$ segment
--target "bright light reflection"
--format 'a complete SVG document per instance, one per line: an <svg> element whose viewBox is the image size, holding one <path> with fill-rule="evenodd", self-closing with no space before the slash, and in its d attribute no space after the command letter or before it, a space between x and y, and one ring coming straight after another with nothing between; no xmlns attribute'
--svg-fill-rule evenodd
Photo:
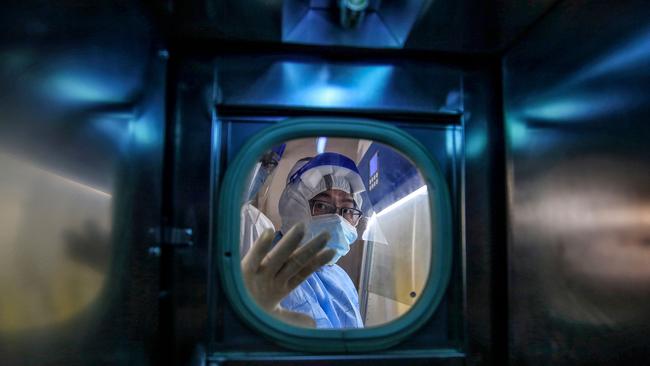
<svg viewBox="0 0 650 366"><path fill-rule="evenodd" d="M83 189L100 195L107 198L112 198L111 194L108 193L101 190L79 182L44 169L32 163L22 159L12 156L8 154L2 154L9 158L21 164L29 165L32 168L47 174L57 179L67 183Z"/></svg>
<svg viewBox="0 0 650 366"><path fill-rule="evenodd" d="M320 87L314 87L308 89L302 93L304 102L308 105L325 106L336 106L349 99L350 93L345 88L334 86L324 86Z"/></svg>
<svg viewBox="0 0 650 366"><path fill-rule="evenodd" d="M528 135L528 130L526 124L520 120L515 118L507 118L506 128L506 132L510 142L514 146L520 146L525 143Z"/></svg>
<svg viewBox="0 0 650 366"><path fill-rule="evenodd" d="M317 145L316 150L317 148L317 153L320 154L325 152L325 148L327 143L327 137L318 137L317 141Z"/></svg>
<svg viewBox="0 0 650 366"><path fill-rule="evenodd" d="M460 149L462 145L462 135L460 130L454 127L451 127L446 130L446 150L448 155L455 155L456 151Z"/></svg>
<svg viewBox="0 0 650 366"><path fill-rule="evenodd" d="M65 177L59 175L43 169L37 168L38 169L54 177L67 183L83 189L100 195L107 198L111 198L111 194L105 192L98 189L84 184Z"/></svg>
<svg viewBox="0 0 650 366"><path fill-rule="evenodd" d="M100 85L94 80L88 80L91 78L86 78L75 75L61 74L56 74L50 81L49 89L53 97L78 101L95 102L105 101L111 97L111 94L104 85Z"/></svg>
<svg viewBox="0 0 650 366"><path fill-rule="evenodd" d="M378 223L378 218L387 214L404 205L418 196L427 195L427 186L425 185L390 205L378 213L375 213L369 218L366 229L362 237L363 239L377 243L389 244L384 235Z"/></svg>
<svg viewBox="0 0 650 366"><path fill-rule="evenodd" d="M406 196L390 205L375 215L372 216L371 219L376 216L378 218L389 213L394 210L410 201L414 198L418 196L427 194L427 187L428 186L424 185Z"/></svg>
<svg viewBox="0 0 650 366"><path fill-rule="evenodd" d="M377 99L383 96L393 70L391 66L379 65L349 66L344 67L335 65L313 63L281 62L279 71L275 64L262 79L265 88L273 87L276 91L280 90L284 100L289 100L291 105L321 106L325 107L330 106L366 105L379 102ZM282 72L281 85L277 85L276 79L268 76L278 72Z"/></svg>
<svg viewBox="0 0 650 366"><path fill-rule="evenodd" d="M487 145L487 134L483 131L479 132L476 132L472 134L468 135L467 140L468 139L466 146L466 152L467 156L472 157L478 156L482 154L485 149Z"/></svg>
<svg viewBox="0 0 650 366"><path fill-rule="evenodd" d="M597 62L588 67L571 80L571 83L575 83L627 68L632 68L638 65L639 66L646 64L650 61L650 31L646 31L645 33L629 42L622 47L609 52Z"/></svg>
<svg viewBox="0 0 650 366"><path fill-rule="evenodd" d="M134 137L136 141L147 144L153 142L155 138L151 129L144 121L138 121L130 120L128 126L128 131L130 135Z"/></svg>
<svg viewBox="0 0 650 366"><path fill-rule="evenodd" d="M541 103L525 109L524 114L526 118L553 120L580 119L618 110L635 103L635 97L621 93L609 92L607 93L592 95L583 95L558 99L545 103Z"/></svg>

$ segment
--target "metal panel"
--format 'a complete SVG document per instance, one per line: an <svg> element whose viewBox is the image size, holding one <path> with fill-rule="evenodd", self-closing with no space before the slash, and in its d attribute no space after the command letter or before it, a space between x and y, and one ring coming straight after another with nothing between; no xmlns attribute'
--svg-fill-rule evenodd
<svg viewBox="0 0 650 366"><path fill-rule="evenodd" d="M493 52L503 48L525 31L558 0L548 0L529 2L514 0L489 1L473 0L399 1L370 1L366 19L359 29L347 30L337 25L336 1L318 1L296 0L289 1L223 0L176 2L174 10L178 20L176 24L179 34L213 38L221 38L241 40L360 47L420 49L453 52Z"/></svg>
<svg viewBox="0 0 650 366"><path fill-rule="evenodd" d="M29 1L2 7L3 42L0 48L0 108L3 112L0 128L0 276L0 363L4 365L47 365L146 364L151 361L157 323L157 259L148 255L147 228L159 225L164 61L156 56L142 9L129 3L97 2L91 7L75 2L50 4Z"/></svg>
<svg viewBox="0 0 650 366"><path fill-rule="evenodd" d="M165 265L167 308L161 315L168 323L165 329L171 360L165 361L171 364L185 364L197 350L197 345L206 343L208 339L206 332L208 325L208 286L216 277L210 276L208 271L211 233L211 190L219 188L219 180L212 180L213 174L220 176L223 157L220 148L223 131L218 123L213 124L213 104L215 100L214 81L214 68L211 62L204 63L170 60L170 73L174 78L170 85L170 94L176 98L168 107L174 117L167 129L171 134L167 170L169 201L168 224L175 227L192 229L192 245L184 248L169 248Z"/></svg>
<svg viewBox="0 0 650 366"><path fill-rule="evenodd" d="M503 275L494 268L503 268L505 261L498 261L505 244L493 250L492 243L504 241L497 228L504 223L495 217L502 195L498 192L505 178L495 173L494 165L500 164L492 140L500 131L492 126L498 125L498 86L500 82L493 73L498 63L481 65L477 70L467 71L424 63L403 72L421 80L409 92L399 93L389 89L384 92L396 98L377 98L365 103L347 101L347 110L352 111L384 105L376 101L383 100L405 109L404 116L408 116L411 95L417 100L422 95L429 95L427 111L446 111L440 107L449 103L456 112L463 111L463 127L450 128L444 145L433 144L430 134L432 127L421 117L416 124L399 124L433 149L440 162L451 162L448 156L453 156L459 169L457 175L449 177L458 205L456 214L464 219L457 221L459 237L454 256L460 260L454 263L453 286L449 292L446 305L435 317L435 321L401 346L407 349L425 349L434 345L451 344L468 352L471 364L491 362L497 363L501 358L490 350L496 348L501 354L503 342L495 340L506 323L501 311L505 296L503 291L491 294L492 281L502 281ZM295 61L307 67L327 65L327 61L293 57L252 56L231 58L236 61L219 61L219 65L230 65L219 72L220 103L236 105L242 100L248 102L241 105L240 116L244 108L267 102L270 107L287 104L282 110L291 111L301 104L277 87L257 88L260 75L272 75L268 68L269 62ZM251 330L243 326L224 302L217 291L215 303L220 303L216 315L212 351L279 351L265 340L257 339ZM268 121L254 120L225 122L217 125L221 133L217 147L228 151L231 158L243 142L267 123L274 123L278 116ZM464 189L464 175L462 151L467 154L467 184ZM462 87L455 92L444 85L457 85L459 77L463 78ZM310 106L315 108L314 114L330 110L314 102ZM492 325L494 321L503 323L496 332ZM313 76L308 72L300 72L303 79ZM467 303L464 309L465 285L467 283ZM345 69L341 60L331 63ZM401 62L399 66L406 69L412 64ZM439 126L443 123L442 119L430 122ZM299 98L301 88L292 90ZM309 113L308 110L297 108L298 113ZM278 82L269 85L283 85ZM468 334L465 339L465 326Z"/></svg>
<svg viewBox="0 0 650 366"><path fill-rule="evenodd" d="M510 358L516 364L643 364L650 355L646 340L650 334L650 248L647 243L650 232L650 149L647 142L650 130L646 121L650 115L650 22L650 9L645 1L628 1L619 3L567 1L561 4L506 56L505 64L506 129L508 134L511 238L509 249L510 293Z"/></svg>
<svg viewBox="0 0 650 366"><path fill-rule="evenodd" d="M460 109L460 72L442 66L411 62L382 62L373 63L350 62L344 63L315 58L310 58L287 55L283 57L277 56L236 56L220 58L217 63L218 79L220 90L220 103L230 105L277 106L331 108L345 108L359 110L391 110L423 112L458 113Z"/></svg>
<svg viewBox="0 0 650 366"><path fill-rule="evenodd" d="M463 80L463 133L464 167L463 174L464 189L461 193L461 224L464 246L460 249L464 270L457 279L465 282L466 346L469 364L506 364L507 289L504 284L507 279L506 265L505 216L505 181L503 160L501 119L499 111L500 97L498 92L501 81L497 71L500 63L486 64L486 69L466 71Z"/></svg>
<svg viewBox="0 0 650 366"><path fill-rule="evenodd" d="M363 22L358 28L352 29L344 29L337 24L332 10L310 9L290 31L283 37L283 41L291 43L312 44L327 46L328 45L338 45L362 47L376 47L395 48L401 46L399 40L395 38L391 31L385 24L377 13L367 13Z"/></svg>
<svg viewBox="0 0 650 366"><path fill-rule="evenodd" d="M212 355L229 359L242 352L250 353L251 361L256 357L267 357L264 352L281 352L282 355L290 356L293 354L276 346L267 340L259 338L255 331L243 325L226 303L219 292L215 292L213 313L216 318L211 333L213 340L210 349ZM396 353L401 349L422 351L433 348L437 349L459 345L458 337L463 337L459 333L459 329L449 330L448 326L449 322L461 327L462 319L450 319L450 317L462 317L460 310L462 306L462 281L456 280L452 286L454 288L446 298L431 322L403 345L395 348ZM454 161L454 150L449 151L445 140L449 137L454 139L453 135L447 136L446 129L440 126L410 125L401 126L422 140L443 165L443 169L449 176L450 184L454 184L458 161ZM222 144L221 151L227 152L231 158L244 141L264 126L264 119L252 120L223 121L224 127L220 129L225 134L219 140ZM454 265L455 271L461 271L460 257L457 251ZM309 355L294 355L305 360L314 358ZM265 123L275 123L271 120ZM440 138L430 138L436 135ZM456 249L461 250L459 245Z"/></svg>

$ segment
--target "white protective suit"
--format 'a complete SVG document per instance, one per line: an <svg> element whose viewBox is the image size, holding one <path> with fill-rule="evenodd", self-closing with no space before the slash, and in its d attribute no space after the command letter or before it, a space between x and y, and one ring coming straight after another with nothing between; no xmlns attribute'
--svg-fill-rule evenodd
<svg viewBox="0 0 650 366"><path fill-rule="evenodd" d="M265 230L270 229L275 231L275 227L269 218L251 203L251 201L249 201L243 205L241 212L241 229L240 236L241 240L240 253L240 257L243 258L244 256Z"/></svg>
<svg viewBox="0 0 650 366"><path fill-rule="evenodd" d="M276 234L276 242L294 225L304 221L308 227L312 219L309 200L321 193L331 189L340 190L350 193L353 197L357 208L362 207L361 194L365 188L356 166L352 160L342 155L334 153L324 153L316 156L298 168L293 168L279 202L279 210L282 220L281 230ZM359 328L364 326L360 313L357 290L346 272L337 264L322 266L281 301L281 306L286 309L306 314L315 320L317 328Z"/></svg>

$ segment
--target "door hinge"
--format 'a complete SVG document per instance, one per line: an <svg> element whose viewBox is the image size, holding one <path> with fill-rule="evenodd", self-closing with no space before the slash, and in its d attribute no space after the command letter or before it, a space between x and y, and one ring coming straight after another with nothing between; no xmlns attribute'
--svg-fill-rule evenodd
<svg viewBox="0 0 650 366"><path fill-rule="evenodd" d="M177 248L186 248L193 245L193 230L190 228L166 227L154 227L148 229L148 234L155 245L149 246L149 254L156 256L160 255L160 246L171 246Z"/></svg>

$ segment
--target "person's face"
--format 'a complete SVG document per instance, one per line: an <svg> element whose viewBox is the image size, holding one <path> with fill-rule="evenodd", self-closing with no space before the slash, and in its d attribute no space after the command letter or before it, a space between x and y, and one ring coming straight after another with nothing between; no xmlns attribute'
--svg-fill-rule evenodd
<svg viewBox="0 0 650 366"><path fill-rule="evenodd" d="M278 165L279 161L279 157L278 154L272 151L269 151L264 154L260 160L261 166L261 168L267 171L268 175L270 175L275 169Z"/></svg>
<svg viewBox="0 0 650 366"><path fill-rule="evenodd" d="M336 213L343 217L355 227L357 225L362 215L361 211L355 208L355 203L352 195L344 191L332 189L319 194L309 201L312 216L316 216Z"/></svg>

